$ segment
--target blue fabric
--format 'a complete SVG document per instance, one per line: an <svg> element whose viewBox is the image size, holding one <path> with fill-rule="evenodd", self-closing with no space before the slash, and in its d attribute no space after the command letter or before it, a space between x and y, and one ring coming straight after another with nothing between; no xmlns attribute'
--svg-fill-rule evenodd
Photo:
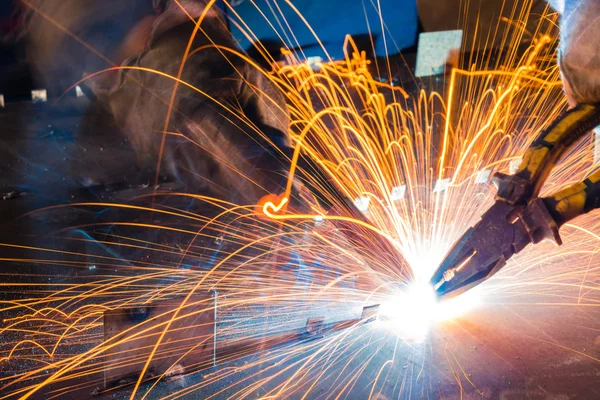
<svg viewBox="0 0 600 400"><path fill-rule="evenodd" d="M417 15L416 2L412 0L363 0L359 1L335 0L292 0L293 4L307 21L323 44L328 54L334 59L343 59L343 42L346 34L357 35L366 35L370 32L375 40L375 51L378 56L395 53L414 44L416 40L417 30ZM321 56L325 58L326 54L319 45L314 35L294 10L283 0L233 0L229 3L234 5L234 10L259 40L283 42L290 49L302 48L302 52L298 52L299 57ZM248 49L252 43L233 22L230 28L243 49ZM377 9L380 5L384 24L383 26ZM233 21L239 22L234 13L228 12ZM387 51L382 32L385 32ZM260 13L256 6L265 14Z"/></svg>

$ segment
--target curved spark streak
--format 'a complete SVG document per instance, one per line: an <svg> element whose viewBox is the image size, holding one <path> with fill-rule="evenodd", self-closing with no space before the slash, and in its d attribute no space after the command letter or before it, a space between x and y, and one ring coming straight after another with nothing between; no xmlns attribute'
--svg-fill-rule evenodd
<svg viewBox="0 0 600 400"><path fill-rule="evenodd" d="M378 304L390 318L315 340L259 351L241 348L221 354L223 367L168 393L170 400L221 385L205 397L249 397L266 387L263 397L292 396L309 398L326 383L333 399L364 389L363 398L396 386L409 393L431 364L459 387L460 396L471 387L483 392L477 378L469 373L479 367L466 363L451 342L445 342L443 351L416 364L418 344L401 331L424 322L433 335L440 330L452 337L471 327L459 320L483 299L462 297L463 304L431 304L419 288L416 299L404 296L415 285L425 282L451 245L494 200L494 187L474 180L481 169L507 172L510 165L564 107L550 28L539 27L536 40L522 57L515 47L523 40L524 12L515 8L510 33L503 38L508 55L500 60L476 56L466 61L467 70L453 69L445 91L409 91L374 77L369 59L346 37L349 52L344 60L322 62L316 72L286 51L287 65L262 73L280 86L288 101L291 118L290 132L295 149L282 196L267 194L265 203L244 205L225 202L208 196L159 192L124 203L76 203L64 206L106 212L106 219L62 228L52 236L55 245L1 244L8 253L1 261L68 269L73 280L50 285L39 281L47 276L24 273L16 283L1 284L2 290L17 294L3 305L2 334L10 338L0 346L0 362L17 375L0 379L1 398L36 395L60 396L95 387L94 376L107 367L101 357L117 346L153 332L166 332L171 323L212 310L210 304L186 304L193 293L215 289L220 293L218 309L221 317L219 350L245 342L261 344L288 326L306 324L306 318L348 312L365 305ZM600 269L589 266L600 257L598 244L599 216L590 214L561 231L565 246L556 248L542 244L518 254L483 290L484 303L595 309L600 303ZM158 328L145 325L106 341L100 335L103 312L144 306L176 297L181 303ZM313 178L296 165L300 155L308 157L323 169L331 183L351 200L367 196L371 201L362 221L348 216L347 209L314 181L317 193L292 195L292 180ZM590 142L583 142L552 172L545 194L568 186L595 169ZM385 337L378 335L391 325L394 338L394 360L400 360L399 347L407 343L419 376L389 360ZM196 92L231 112L235 109L179 78L146 68L123 66L96 72L83 80L108 71L131 69L159 75ZM245 55L216 45L189 50L188 56L212 48L260 68ZM406 264L394 259L372 236L382 237L404 256ZM62 210L57 205L26 216L40 218ZM103 246L86 250L64 249L64 243ZM193 200L196 208L182 208L165 200ZM569 345L553 343L558 348L599 361ZM136 221L113 218L111 212L136 213ZM437 180L447 178L451 184L443 191L432 193ZM252 122L242 118L252 133L269 140ZM334 212L322 210L316 195L333 204ZM153 395L165 373L161 373L144 396ZM395 200L390 191L404 185L404 197ZM131 396L135 395L145 377L139 374ZM388 384L382 377L385 371L399 379ZM70 235L74 230L85 231L87 236ZM186 135L164 130L163 135ZM158 240L160 234L176 240ZM247 364L235 365L236 360L248 360ZM12 366L21 362L27 365L21 369ZM152 357L140 361L147 367ZM244 29L244 21L232 21ZM215 213L203 214L203 206ZM437 322L452 319L451 325Z"/></svg>

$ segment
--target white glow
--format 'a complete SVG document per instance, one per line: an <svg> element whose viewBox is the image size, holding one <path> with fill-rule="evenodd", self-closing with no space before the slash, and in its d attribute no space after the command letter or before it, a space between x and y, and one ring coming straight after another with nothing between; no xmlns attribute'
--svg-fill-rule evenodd
<svg viewBox="0 0 600 400"><path fill-rule="evenodd" d="M35 103L43 102L47 102L47 92L44 88L39 90L32 90L31 92L32 98L32 102Z"/></svg>
<svg viewBox="0 0 600 400"><path fill-rule="evenodd" d="M390 195L390 199L393 201L398 201L404 198L405 197L406 189L406 185L403 185L399 186L393 187Z"/></svg>
<svg viewBox="0 0 600 400"><path fill-rule="evenodd" d="M459 317L475 307L480 303L480 298L477 292L472 290L453 299L438 302L433 289L428 283L413 282L388 301L382 304L380 310L380 323L404 339L414 342L423 342L433 324Z"/></svg>
<svg viewBox="0 0 600 400"><path fill-rule="evenodd" d="M594 163L596 164L600 162L600 125L593 130L594 136Z"/></svg>
<svg viewBox="0 0 600 400"><path fill-rule="evenodd" d="M491 174L491 169L483 169L485 170L481 170L476 174L475 181L476 184L486 184L489 180L489 178Z"/></svg>
<svg viewBox="0 0 600 400"><path fill-rule="evenodd" d="M354 200L354 204L360 212L367 212L369 208L370 200L371 199L367 196L363 197L361 197Z"/></svg>
<svg viewBox="0 0 600 400"><path fill-rule="evenodd" d="M414 283L411 285L416 285L419 281L421 285L425 285L430 279L438 265L442 262L448 248L445 246L438 246L437 249L431 249L428 251L417 251L419 252L405 254L405 259L409 266L411 266L412 273L414 277Z"/></svg>
<svg viewBox="0 0 600 400"><path fill-rule="evenodd" d="M443 178L445 179L440 179L436 181L433 191L435 193L442 192L446 191L449 188L450 184L450 178Z"/></svg>
<svg viewBox="0 0 600 400"><path fill-rule="evenodd" d="M515 174L518 170L522 162L522 159L520 158L516 158L518 159L511 160L509 164L509 174Z"/></svg>

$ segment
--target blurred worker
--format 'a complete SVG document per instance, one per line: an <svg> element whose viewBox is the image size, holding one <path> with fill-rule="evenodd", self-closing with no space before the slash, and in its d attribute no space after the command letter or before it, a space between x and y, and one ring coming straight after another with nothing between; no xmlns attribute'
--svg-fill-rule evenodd
<svg viewBox="0 0 600 400"><path fill-rule="evenodd" d="M113 67L125 67L97 75L85 81L95 100L109 110L117 125L127 136L137 155L138 166L147 169L159 169L161 173L186 184L191 192L208 194L242 204L252 204L268 193L277 193L285 183L287 166L281 153L289 151L291 145L288 135L289 118L283 94L266 74L253 67L237 51L236 43L219 8L214 5L207 9L207 0L102 0L21 0L24 12L23 34L27 37L29 58L36 71L41 85L57 95L85 76ZM204 19L189 48L189 41L196 29L196 22L202 15ZM180 70L186 52L185 68Z"/></svg>

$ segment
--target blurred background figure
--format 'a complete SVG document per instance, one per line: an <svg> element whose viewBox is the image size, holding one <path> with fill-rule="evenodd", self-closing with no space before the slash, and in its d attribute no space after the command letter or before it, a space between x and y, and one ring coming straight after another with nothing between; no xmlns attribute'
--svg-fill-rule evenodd
<svg viewBox="0 0 600 400"><path fill-rule="evenodd" d="M213 48L195 52L187 62L181 78L206 93L199 93L180 84L170 112L174 80L146 72L123 70L105 72L81 82L76 92L85 96L76 99L73 84L95 72L122 65L154 69L177 77L181 60L194 26L192 19L201 16L205 0L178 1L187 13L171 0L96 1L92 0L18 0L0 5L1 53L0 92L8 103L27 101L3 110L6 129L2 138L0 193L35 193L41 204L73 201L73 189L96 192L108 189L138 188L163 182L178 182L181 190L207 193L248 204L268 193L277 193L284 180L290 146L287 130L288 117L283 96L267 78L231 52L223 53ZM457 1L382 1L375 3L333 1L325 3L308 0L294 1L295 9L283 3L276 10L264 1L253 2L238 0L227 3L216 1L191 49L215 43L236 51L246 50L268 68L281 58L281 48L290 50L300 61L308 57L343 58L343 36L350 33L369 55L395 59L394 72L403 83L410 82L419 32L461 28L474 31L475 15L479 16L478 36L502 46L502 26L491 25L498 15L511 16L517 6L513 2L497 1L464 5ZM32 89L45 89L50 103L29 105ZM535 0L531 11L533 15L547 5ZM258 42L270 51L266 60L257 50ZM320 38L320 44L297 13L302 15ZM463 43L465 49L476 51L482 43ZM50 106L62 95L60 107ZM270 12L258 13L256 6ZM378 15L386 15L384 25ZM467 40L474 35L462 35Z"/></svg>

